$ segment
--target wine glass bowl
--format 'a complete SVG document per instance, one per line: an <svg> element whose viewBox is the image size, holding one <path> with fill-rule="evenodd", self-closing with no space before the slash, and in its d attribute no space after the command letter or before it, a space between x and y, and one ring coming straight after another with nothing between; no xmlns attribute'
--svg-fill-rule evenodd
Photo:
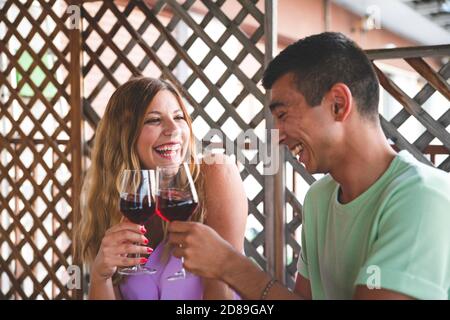
<svg viewBox="0 0 450 320"><path fill-rule="evenodd" d="M156 171L157 191L157 207L156 212L164 221L185 221L189 220L196 210L198 206L198 195L187 163L184 163L178 166L164 167L158 167ZM186 273L183 266L180 271L176 272L174 275L167 278L169 280L185 279ZM181 258L182 263L185 261Z"/></svg>
<svg viewBox="0 0 450 320"><path fill-rule="evenodd" d="M128 194L120 197L120 210L125 217L132 222L136 224L143 225L148 222L148 221L155 212L156 208L155 202L151 200L149 202L148 196L146 196L142 199L136 195Z"/></svg>
<svg viewBox="0 0 450 320"><path fill-rule="evenodd" d="M189 192L184 191L176 189L161 189L157 197L157 209L158 213L164 220L169 221L187 221L195 211L198 205L198 203L194 200L192 198Z"/></svg>
<svg viewBox="0 0 450 320"><path fill-rule="evenodd" d="M121 213L129 220L134 223L139 224L142 228L147 221L155 214L156 208L154 188L155 186L155 174L153 170L124 170L121 175L120 186L120 200L119 205ZM152 274L157 271L138 264L134 266L119 268L117 273L124 275L133 275ZM135 254L138 259L140 254Z"/></svg>

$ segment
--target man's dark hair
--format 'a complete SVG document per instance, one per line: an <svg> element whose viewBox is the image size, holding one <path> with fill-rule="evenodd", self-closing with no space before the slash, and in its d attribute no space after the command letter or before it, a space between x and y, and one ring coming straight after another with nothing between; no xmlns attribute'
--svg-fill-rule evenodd
<svg viewBox="0 0 450 320"><path fill-rule="evenodd" d="M270 89L276 80L288 73L292 73L296 82L298 90L303 94L308 104L314 106L319 105L324 95L333 85L340 82L347 85L356 101L360 114L371 119L378 119L379 83L372 65L365 53L357 44L340 33L326 32L302 39L290 45L271 61L264 74L263 85L266 89Z"/></svg>

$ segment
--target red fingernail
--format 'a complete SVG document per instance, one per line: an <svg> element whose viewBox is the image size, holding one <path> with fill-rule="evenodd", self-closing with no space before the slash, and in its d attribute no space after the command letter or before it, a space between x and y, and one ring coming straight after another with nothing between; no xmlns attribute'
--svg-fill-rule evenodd
<svg viewBox="0 0 450 320"><path fill-rule="evenodd" d="M153 249L149 247L147 247L147 252L149 253L153 252Z"/></svg>
<svg viewBox="0 0 450 320"><path fill-rule="evenodd" d="M148 260L147 258L141 258L140 261L141 264L145 264Z"/></svg>
<svg viewBox="0 0 450 320"><path fill-rule="evenodd" d="M140 228L140 232L143 234L147 233L146 232L146 230L144 226L141 226Z"/></svg>
<svg viewBox="0 0 450 320"><path fill-rule="evenodd" d="M148 244L149 240L148 239L144 239L144 244Z"/></svg>

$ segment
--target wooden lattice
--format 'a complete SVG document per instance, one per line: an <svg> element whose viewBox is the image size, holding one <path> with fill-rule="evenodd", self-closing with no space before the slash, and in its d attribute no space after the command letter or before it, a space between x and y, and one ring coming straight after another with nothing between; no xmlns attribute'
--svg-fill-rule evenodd
<svg viewBox="0 0 450 320"><path fill-rule="evenodd" d="M66 287L66 268L73 263L71 253L73 192L72 165L74 146L71 139L73 132L69 104L71 91L68 85L70 80L68 76L70 67L69 50L69 33L63 24L66 19L65 7L63 1L5 1L0 3L0 63L1 67L0 76L1 103L0 118L1 127L0 175L0 297L8 299L54 299L70 298L71 294Z"/></svg>

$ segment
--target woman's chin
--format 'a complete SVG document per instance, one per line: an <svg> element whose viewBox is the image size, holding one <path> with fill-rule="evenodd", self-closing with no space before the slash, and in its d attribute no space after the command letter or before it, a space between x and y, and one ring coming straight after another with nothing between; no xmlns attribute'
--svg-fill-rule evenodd
<svg viewBox="0 0 450 320"><path fill-rule="evenodd" d="M168 156L158 155L155 162L156 162L156 166L164 166L177 165L183 163L179 154L177 154L173 156Z"/></svg>

